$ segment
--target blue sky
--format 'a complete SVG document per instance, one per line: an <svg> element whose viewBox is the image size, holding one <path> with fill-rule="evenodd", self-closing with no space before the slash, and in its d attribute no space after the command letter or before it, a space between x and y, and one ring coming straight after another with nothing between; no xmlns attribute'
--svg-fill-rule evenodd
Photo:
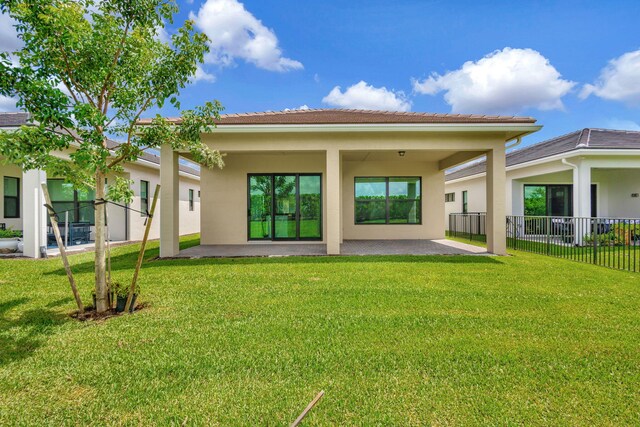
<svg viewBox="0 0 640 427"><path fill-rule="evenodd" d="M529 115L537 118L545 129L528 138L527 144L586 127L608 127L640 130L640 1L480 2L476 1L372 0L345 1L277 0L197 0L180 2L179 24L191 15L199 28L211 37L213 52L202 67L198 80L181 94L183 108L195 106L207 100L219 99L230 113L296 108L359 107L434 112L490 113ZM173 115L174 111L166 110L162 114Z"/></svg>

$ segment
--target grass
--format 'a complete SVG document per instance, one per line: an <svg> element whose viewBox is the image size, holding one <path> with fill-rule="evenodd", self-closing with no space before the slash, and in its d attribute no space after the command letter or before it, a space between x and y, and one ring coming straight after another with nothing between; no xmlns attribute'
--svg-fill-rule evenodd
<svg viewBox="0 0 640 427"><path fill-rule="evenodd" d="M187 419L186 425L288 425L320 389L327 393L305 421L305 425L634 425L640 424L640 286L637 275L518 251L512 257L444 256L335 257L154 261L145 263L141 276L142 299L151 305L133 316L122 316L101 322L78 323L68 317L74 306L60 261L0 260L0 425L180 425ZM124 282L129 281L136 254L136 245L114 248L114 278ZM84 298L89 302L92 276L91 253L71 257ZM182 245L197 245L196 236L183 240ZM155 242L146 255L158 255Z"/></svg>

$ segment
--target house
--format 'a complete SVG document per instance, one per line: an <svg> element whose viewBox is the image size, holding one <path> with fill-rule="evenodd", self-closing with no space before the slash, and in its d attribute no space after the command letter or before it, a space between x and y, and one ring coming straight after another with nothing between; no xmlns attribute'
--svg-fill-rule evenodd
<svg viewBox="0 0 640 427"><path fill-rule="evenodd" d="M506 215L640 218L640 132L630 131L587 128L509 152L506 156ZM453 171L446 175L445 195L446 217L451 213L484 212L487 207L485 200L486 161L481 161Z"/></svg>
<svg viewBox="0 0 640 427"><path fill-rule="evenodd" d="M276 245L282 243L314 242L326 245L326 254L340 254L342 242L349 240L439 239L445 236L444 201L445 170L483 155L487 155L488 175L486 196L488 239L488 251L498 254L505 254L505 144L539 130L536 120L528 117L408 113L377 111L324 109L223 115L214 131L202 134L203 143L226 154L223 170L201 170L202 211L201 220L201 245ZM178 255L178 158L189 154L172 151L171 146L163 146L161 153L162 208L161 223L161 256L169 257Z"/></svg>
<svg viewBox="0 0 640 427"><path fill-rule="evenodd" d="M94 198L93 192L83 189L76 189L61 178L48 176L41 170L24 171L16 165L6 164L0 155L0 179L3 183L0 187L0 226L23 231L25 256L36 258L40 256L40 247L53 245L48 228L48 217L40 186L41 182L47 182L54 210L70 212L59 216L59 221L63 224L68 217L69 224L86 225L87 234L75 239L67 235L68 245L93 240L94 210L88 206ZM142 239L146 217L144 213L150 207L155 187L160 181L160 157L149 153L144 153L137 162L124 165L123 175L133 181L132 186L134 197L129 206L132 210L109 204L107 210L110 241L134 241ZM180 164L178 186L180 214L179 234L198 233L200 224L200 171L185 164ZM23 125L28 125L28 113L0 113L0 130L9 131ZM155 218L150 231L150 239L157 239L160 235L160 221ZM118 144L109 140L113 149ZM106 185L113 177L108 175Z"/></svg>

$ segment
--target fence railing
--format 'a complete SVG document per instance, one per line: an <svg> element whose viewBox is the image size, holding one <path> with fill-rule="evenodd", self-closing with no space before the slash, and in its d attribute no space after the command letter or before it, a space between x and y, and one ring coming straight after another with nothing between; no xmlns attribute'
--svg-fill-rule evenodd
<svg viewBox="0 0 640 427"><path fill-rule="evenodd" d="M506 216L507 248L568 259L626 271L640 272L640 218L608 218L533 216ZM486 241L485 222L486 217L484 213L472 213L468 214L450 214L449 219L449 228L447 234L452 237L462 238L478 241Z"/></svg>
<svg viewBox="0 0 640 427"><path fill-rule="evenodd" d="M470 213L455 213L449 215L449 224L447 232L447 236L466 239L474 241L486 242L486 212L472 212Z"/></svg>

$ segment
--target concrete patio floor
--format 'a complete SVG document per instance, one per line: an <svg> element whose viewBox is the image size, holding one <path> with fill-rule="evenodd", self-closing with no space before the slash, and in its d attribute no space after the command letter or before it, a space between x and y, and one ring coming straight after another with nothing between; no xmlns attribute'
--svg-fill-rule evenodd
<svg viewBox="0 0 640 427"><path fill-rule="evenodd" d="M347 240L341 246L341 255L488 255L485 248L443 239L441 240ZM240 245L202 245L191 247L181 251L175 258L214 258L237 257L268 257L291 256L326 256L326 245L315 243L256 243Z"/></svg>

